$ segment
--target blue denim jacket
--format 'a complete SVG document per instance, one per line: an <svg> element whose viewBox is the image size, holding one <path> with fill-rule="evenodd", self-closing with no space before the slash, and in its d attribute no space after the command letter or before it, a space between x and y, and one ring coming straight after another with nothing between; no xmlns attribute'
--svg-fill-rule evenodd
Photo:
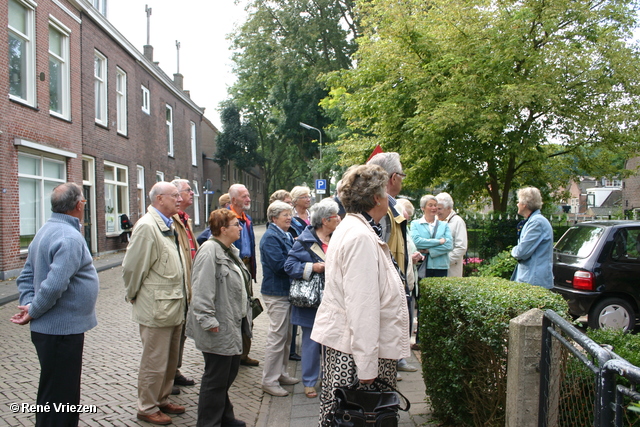
<svg viewBox="0 0 640 427"><path fill-rule="evenodd" d="M512 276L511 280L530 284L543 287L549 289L553 287L553 230L551 225L547 219L543 216L539 210L535 210L530 216L523 227L518 241L518 245L512 249L511 255L518 260L518 264Z"/></svg>
<svg viewBox="0 0 640 427"><path fill-rule="evenodd" d="M284 268L284 264L293 245L293 238L287 233L278 228L276 224L269 224L260 242L260 250L263 275L263 280L261 288L261 293L265 295L276 296L288 296L290 287L290 279Z"/></svg>

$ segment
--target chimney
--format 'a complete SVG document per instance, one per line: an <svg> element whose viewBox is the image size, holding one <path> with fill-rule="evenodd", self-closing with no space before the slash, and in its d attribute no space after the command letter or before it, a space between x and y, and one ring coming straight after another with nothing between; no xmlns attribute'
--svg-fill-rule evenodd
<svg viewBox="0 0 640 427"><path fill-rule="evenodd" d="M174 76L174 83L182 92L183 88L183 83L184 77L183 75L179 73L175 73Z"/></svg>
<svg viewBox="0 0 640 427"><path fill-rule="evenodd" d="M184 90L184 94L188 97L190 98L190 90Z"/></svg>
<svg viewBox="0 0 640 427"><path fill-rule="evenodd" d="M143 53L146 58L150 61L153 62L153 46L149 45L144 45L143 48Z"/></svg>

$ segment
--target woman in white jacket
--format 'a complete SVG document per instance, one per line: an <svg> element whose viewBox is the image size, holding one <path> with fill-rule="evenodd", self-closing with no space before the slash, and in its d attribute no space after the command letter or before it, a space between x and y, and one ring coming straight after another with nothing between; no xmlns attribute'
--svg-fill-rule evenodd
<svg viewBox="0 0 640 427"><path fill-rule="evenodd" d="M377 165L363 165L350 168L342 178L341 199L348 214L334 232L327 253L325 268L326 283L322 302L317 312L311 339L325 346L323 358L324 377L321 397L320 426L331 426L335 407L334 391L336 387L351 385L358 379L361 387L366 387L379 377L395 387L397 371L397 359L410 357L409 319L404 288L397 265L392 258L387 245L380 238L379 220L388 212L388 198L386 193L387 173Z"/></svg>
<svg viewBox="0 0 640 427"><path fill-rule="evenodd" d="M436 196L438 211L438 218L449 225L453 241L453 248L449 253L449 264L448 277L463 277L463 270L464 258L467 251L467 233L466 224L462 217L453 210L454 204L452 197L447 192L441 192Z"/></svg>

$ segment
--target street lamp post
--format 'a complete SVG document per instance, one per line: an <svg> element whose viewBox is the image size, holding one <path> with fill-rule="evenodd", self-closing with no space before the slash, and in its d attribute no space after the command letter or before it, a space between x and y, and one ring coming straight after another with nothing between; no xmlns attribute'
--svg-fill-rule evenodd
<svg viewBox="0 0 640 427"><path fill-rule="evenodd" d="M319 152L320 166L322 172L322 134L320 130L320 129L314 127L309 125L302 122L299 122L300 126L308 130L314 130L318 132L319 136ZM321 198L320 195L316 193L316 198L318 202ZM322 176L320 176L319 179L322 179Z"/></svg>

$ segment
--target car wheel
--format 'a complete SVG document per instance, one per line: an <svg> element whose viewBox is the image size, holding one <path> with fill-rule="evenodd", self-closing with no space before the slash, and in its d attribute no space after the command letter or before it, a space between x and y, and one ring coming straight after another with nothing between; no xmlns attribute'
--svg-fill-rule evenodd
<svg viewBox="0 0 640 427"><path fill-rule="evenodd" d="M635 313L630 304L623 300L618 298L609 298L601 301L594 305L589 314L588 319L588 326L593 329L603 329L607 328L614 329L633 330L635 326Z"/></svg>

